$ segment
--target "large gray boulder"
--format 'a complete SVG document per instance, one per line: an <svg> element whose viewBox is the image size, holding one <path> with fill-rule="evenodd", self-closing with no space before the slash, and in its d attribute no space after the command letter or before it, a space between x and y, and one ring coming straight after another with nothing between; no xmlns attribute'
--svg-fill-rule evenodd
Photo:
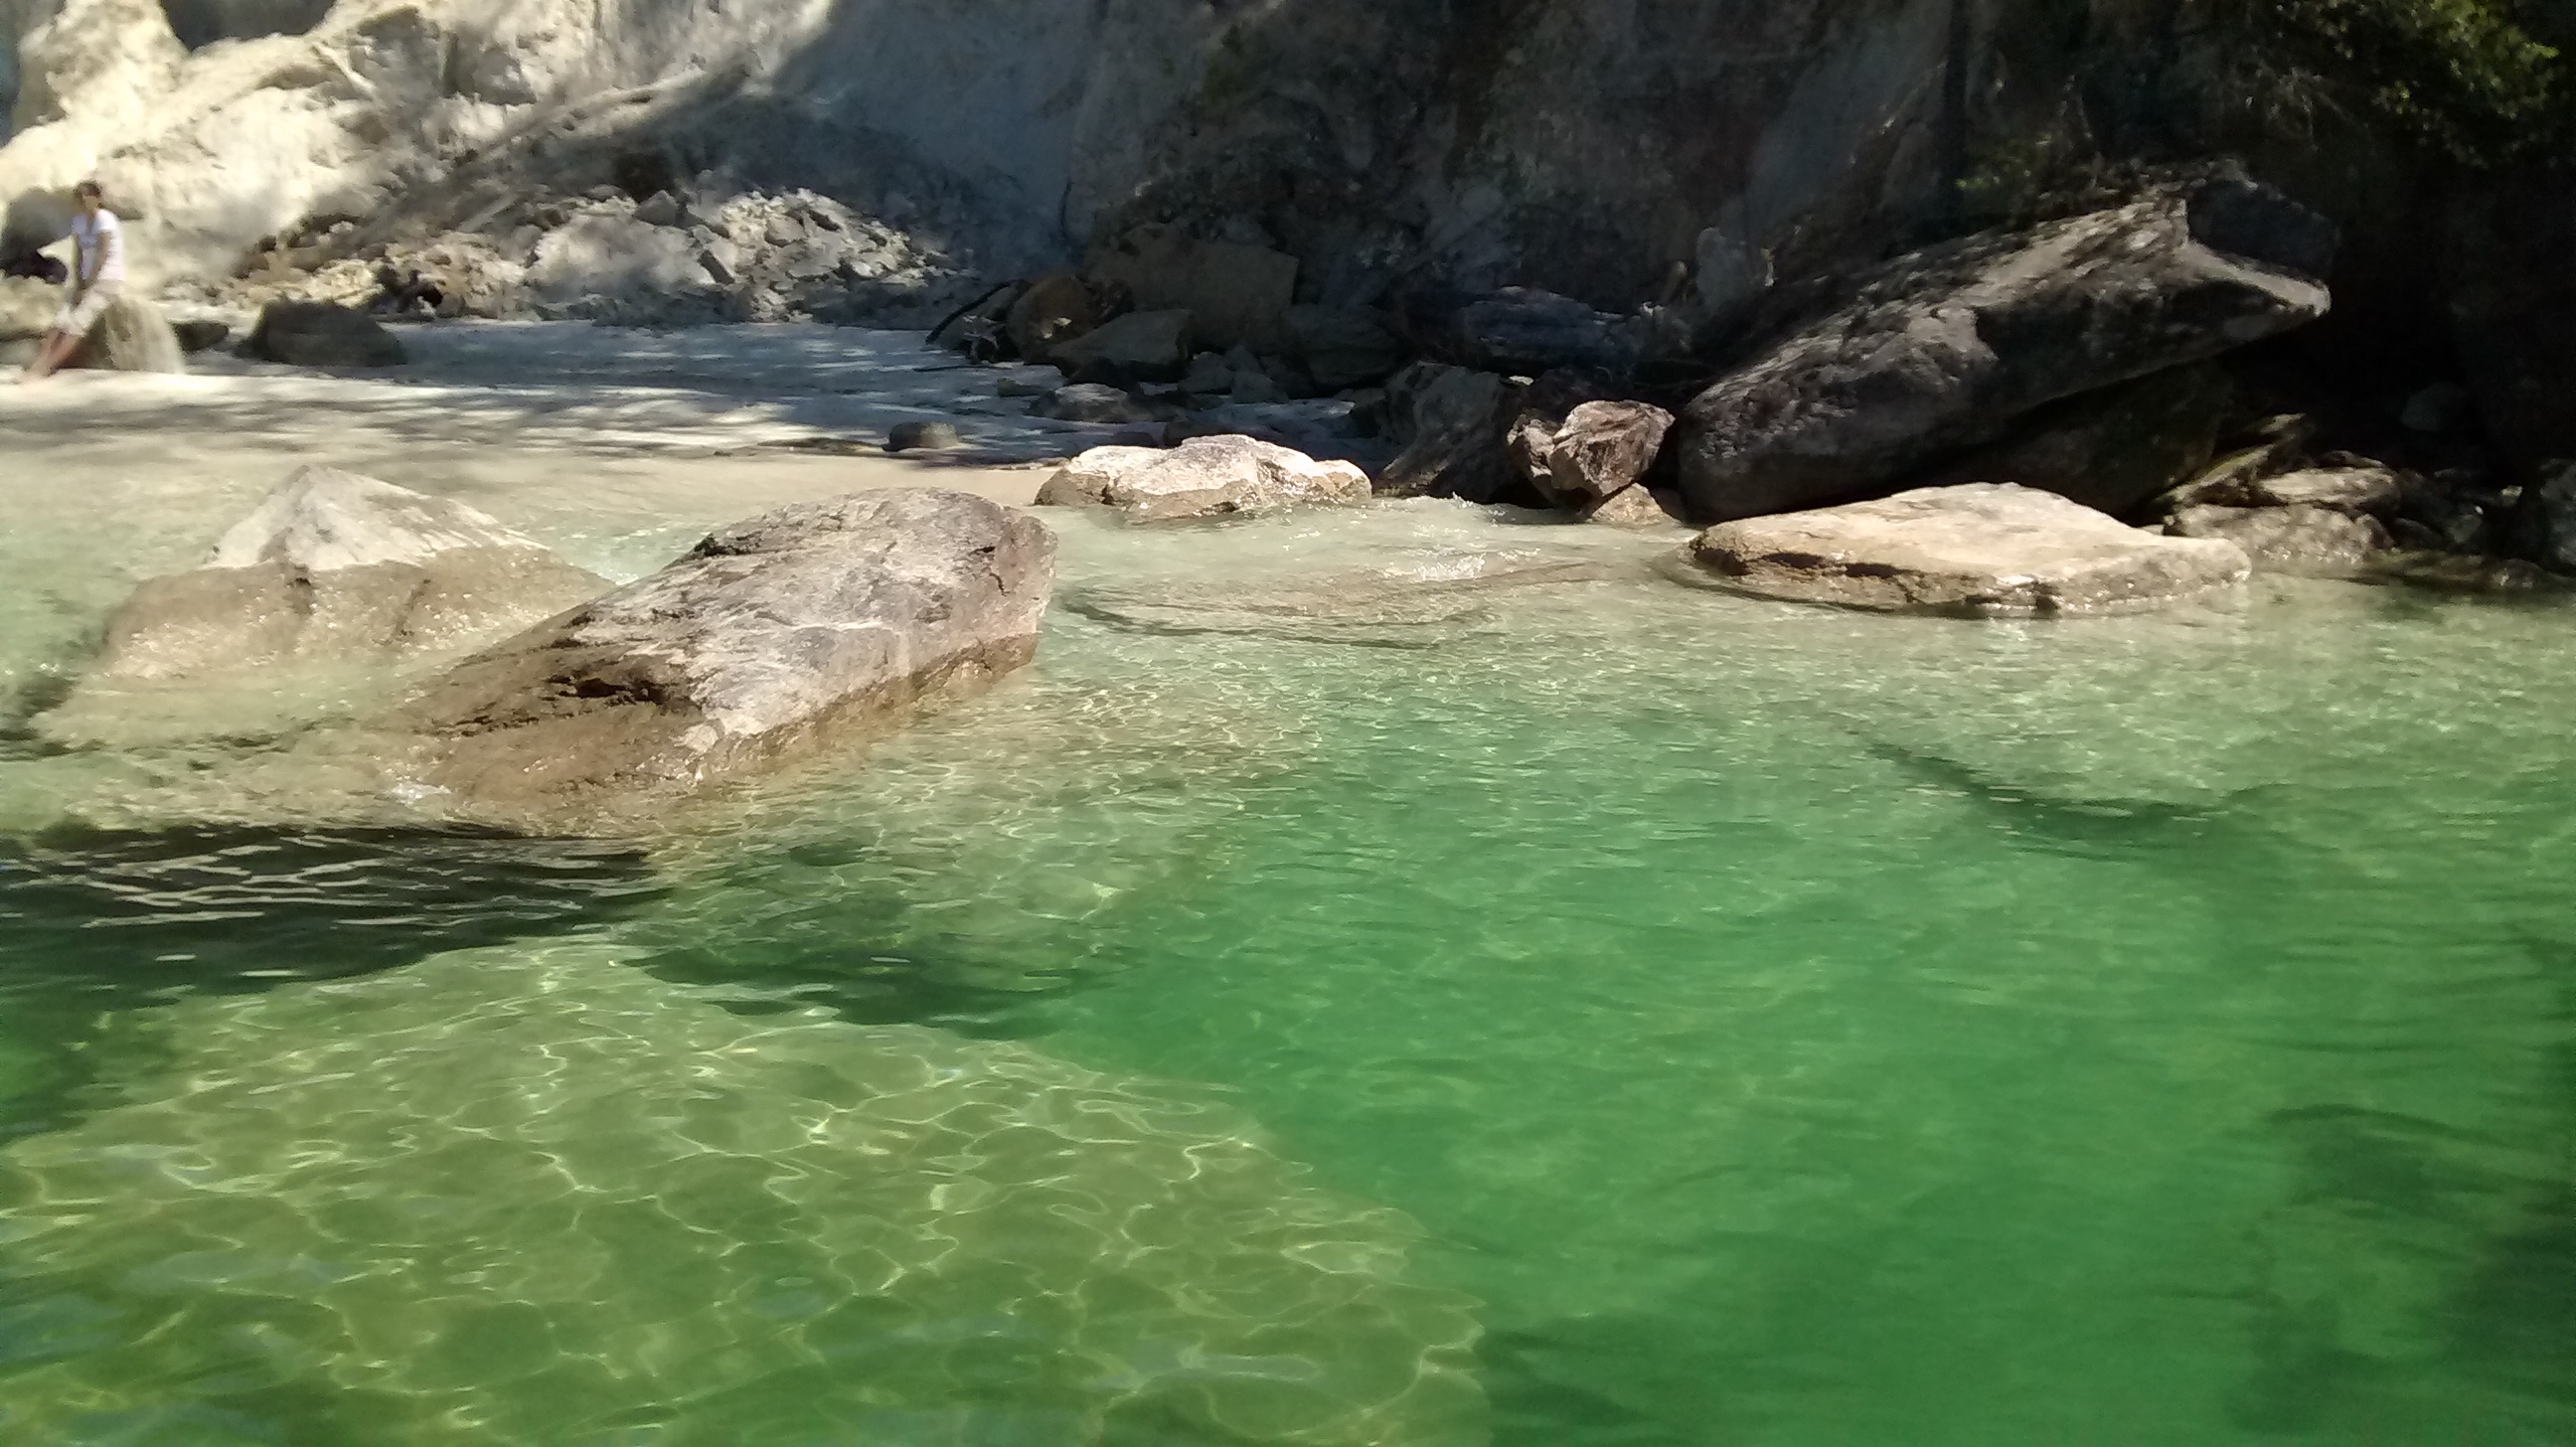
<svg viewBox="0 0 2576 1447"><path fill-rule="evenodd" d="M72 355L68 365L78 368L127 372L178 373L186 370L183 350L175 331L157 306L146 298L124 293L111 302Z"/></svg>
<svg viewBox="0 0 2576 1447"><path fill-rule="evenodd" d="M177 678L274 663L405 658L463 650L598 595L613 586L471 507L325 466L303 467L224 535L202 567L144 582L112 616L94 673L107 678Z"/></svg>
<svg viewBox="0 0 2576 1447"><path fill-rule="evenodd" d="M421 740L407 767L414 785L445 791L464 815L544 828L642 816L708 783L839 737L870 735L988 684L1031 660L1053 582L1054 537L1035 518L976 496L937 489L890 489L790 507L718 530L669 567L497 645L447 671L401 711L395 723Z"/></svg>
<svg viewBox="0 0 2576 1447"><path fill-rule="evenodd" d="M318 368L376 368L402 365L408 358L399 340L372 318L352 309L325 303L280 301L267 304L241 348L243 354L258 360Z"/></svg>
<svg viewBox="0 0 2576 1447"><path fill-rule="evenodd" d="M2006 484L1966 484L1910 491L1877 501L1721 523L1694 540L1691 556L1733 588L1777 598L1885 610L1916 610L1988 616L2092 614L2151 610L2242 581L2251 571L2245 553L2229 541L2156 537L2050 492Z"/></svg>
<svg viewBox="0 0 2576 1447"><path fill-rule="evenodd" d="M1321 462L1288 448L1242 435L1192 438L1171 449L1114 446L1091 449L1071 461L1040 489L1039 505L1094 505L1112 507L1131 521L1148 522L1266 512L1299 505L1338 505L1365 501L1372 495L1369 478L1358 466L1345 462Z"/></svg>
<svg viewBox="0 0 2576 1447"><path fill-rule="evenodd" d="M1999 437L2015 419L2051 402L2222 353L2324 316L2330 301L2324 284L2271 258L2222 250L2194 230L2249 246L2286 236L2285 255L2312 261L2315 249L2303 208L2258 187L2163 191L2127 205L2052 222L2021 234L1979 236L1899 258L1872 278L1852 300L1720 380L1686 408L1681 484L1696 514L1720 521L1791 510L1879 491L1948 452ZM2258 224L2266 206L2284 214L2274 228ZM2225 226L2194 215L2216 205Z"/></svg>

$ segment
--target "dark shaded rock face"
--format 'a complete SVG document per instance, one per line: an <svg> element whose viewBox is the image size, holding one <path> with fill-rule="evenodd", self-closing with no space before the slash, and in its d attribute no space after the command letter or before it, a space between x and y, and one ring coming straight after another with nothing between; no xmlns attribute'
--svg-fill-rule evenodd
<svg viewBox="0 0 2576 1447"><path fill-rule="evenodd" d="M2017 419L2050 402L2210 357L2313 320L2329 306L2324 285L2277 265L2211 248L2192 236L2192 199L2169 193L2009 235L1977 237L1903 257L1874 276L1852 300L1710 387L1686 409L1680 485L1696 515L1717 521L1791 510L1880 491L1945 452L1999 436ZM2230 234L2263 234L2241 214L2251 205L2243 192L2229 192ZM2294 218L2299 208L2276 195L2269 202Z"/></svg>
<svg viewBox="0 0 2576 1447"><path fill-rule="evenodd" d="M2554 572L2576 577L2576 463L2560 462L2540 482L2526 488L2509 525L2514 551Z"/></svg>
<svg viewBox="0 0 2576 1447"><path fill-rule="evenodd" d="M2242 581L2249 573L2246 555L2229 541L2155 537L2051 493L2009 485L1969 484L1916 490L1872 502L1729 522L1710 529L1692 544L1692 557L1730 587L1771 597L1872 609L2014 616L2134 612L2163 607Z"/></svg>
<svg viewBox="0 0 2576 1447"><path fill-rule="evenodd" d="M436 680L393 723L422 739L409 768L417 784L448 791L463 814L524 827L559 829L641 817L706 783L777 759L830 736L867 735L985 684L1029 662L1053 582L1054 536L1028 515L964 493L901 488L788 508L720 530L670 567L471 658Z"/></svg>
<svg viewBox="0 0 2576 1447"><path fill-rule="evenodd" d="M2127 518L2156 497L2201 475L2211 465L2233 387L2214 364L2168 370L2129 384L2052 404L2029 415L2014 437L1935 470L1924 485L1976 482L2012 483L2046 490L2117 517Z"/></svg>
<svg viewBox="0 0 2576 1447"><path fill-rule="evenodd" d="M398 339L373 319L348 308L323 303L275 302L264 308L250 336L242 343L243 354L257 359L293 365L326 368L375 368L401 365L408 359Z"/></svg>
<svg viewBox="0 0 2576 1447"><path fill-rule="evenodd" d="M2455 218L2447 285L2453 340L2482 422L2520 478L2534 477L2554 459L2576 456L2576 348L2576 195L2576 185L2554 172L2506 178Z"/></svg>
<svg viewBox="0 0 2576 1447"><path fill-rule="evenodd" d="M1498 502L1518 492L1523 482L1508 450L1507 431L1517 414L1522 388L1495 374L1433 363L1416 363L1389 380L1387 404L1404 451L1380 474L1379 491L1394 496L1453 496L1480 503Z"/></svg>
<svg viewBox="0 0 2576 1447"><path fill-rule="evenodd" d="M1573 298L1530 288L1507 288L1487 295L1465 296L1443 293L1413 299L1407 310L1408 330L1419 349L1462 366L1499 373L1533 375L1565 367L1620 372L1638 361L1642 346L1627 318L1599 311Z"/></svg>

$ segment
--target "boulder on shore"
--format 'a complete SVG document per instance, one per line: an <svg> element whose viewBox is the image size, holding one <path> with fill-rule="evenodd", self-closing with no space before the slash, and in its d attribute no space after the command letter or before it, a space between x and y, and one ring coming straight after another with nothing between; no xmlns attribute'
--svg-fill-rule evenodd
<svg viewBox="0 0 2576 1447"><path fill-rule="evenodd" d="M2147 611L2245 580L2251 570L2244 551L2227 541L2157 537L2049 492L2008 484L1968 484L1911 491L1876 501L1721 523L1692 543L1693 558L1737 589L1777 598L1883 610L1912 610L1991 616L2086 614Z"/></svg>
<svg viewBox="0 0 2576 1447"><path fill-rule="evenodd" d="M1512 430L1510 441L1514 456L1535 487L1556 505L1587 515L1642 481L1653 467L1674 420L1671 414L1648 403L1629 401L1595 401L1579 404L1558 424L1537 416L1524 417Z"/></svg>
<svg viewBox="0 0 2576 1447"><path fill-rule="evenodd" d="M1948 452L1999 437L2015 419L2051 402L2210 357L2322 317L2330 304L2326 286L2287 263L2314 259L2309 212L2271 191L2238 186L2163 191L2121 207L2054 221L2022 234L1977 236L1902 257L1877 273L1851 301L1717 382L1687 407L1681 484L1696 514L1722 521L1870 495ZM2203 234L2250 247L2281 236L2299 240L2283 259L2221 250ZM2228 225L2214 227L2194 211L2218 204ZM2266 207L2287 217L2278 227L2255 224Z"/></svg>
<svg viewBox="0 0 2576 1447"><path fill-rule="evenodd" d="M1046 358L1076 380L1124 384L1142 381L1177 382L1186 372L1191 359L1192 314L1185 310L1130 312L1054 347Z"/></svg>
<svg viewBox="0 0 2576 1447"><path fill-rule="evenodd" d="M1241 435L1193 438L1170 450L1116 446L1095 448L1074 459L1042 488L1036 500L1041 505L1101 505L1116 509L1129 520L1138 522L1213 517L1268 511L1301 504L1345 504L1366 501L1372 494L1367 474L1346 462L1320 462L1290 449Z"/></svg>
<svg viewBox="0 0 2576 1447"><path fill-rule="evenodd" d="M463 649L601 594L613 586L471 507L336 469L307 465L224 535L203 567L143 582L113 616L94 672L101 677L172 678L281 662L414 656Z"/></svg>
<svg viewBox="0 0 2576 1447"><path fill-rule="evenodd" d="M1403 452L1381 473L1380 488L1397 496L1453 496L1477 503L1499 502L1518 491L1521 480L1508 448L1508 433L1524 389L1493 373L1428 362L1409 365L1388 382L1387 407Z"/></svg>
<svg viewBox="0 0 2576 1447"><path fill-rule="evenodd" d="M395 718L420 743L408 764L415 784L448 791L466 815L526 825L641 816L722 776L770 762L832 737L878 732L1017 669L1031 660L1053 582L1054 536L1029 515L968 494L936 489L889 489L790 507L718 530L669 567L499 644L447 671Z"/></svg>
<svg viewBox="0 0 2576 1447"><path fill-rule="evenodd" d="M105 309L94 327L82 340L67 364L74 368L128 372L177 373L186 371L180 340L158 307L148 300L128 293L116 297Z"/></svg>
<svg viewBox="0 0 2576 1447"><path fill-rule="evenodd" d="M325 368L376 368L402 365L408 358L399 340L372 318L349 308L323 303L280 301L266 305L240 351L251 358L292 365Z"/></svg>

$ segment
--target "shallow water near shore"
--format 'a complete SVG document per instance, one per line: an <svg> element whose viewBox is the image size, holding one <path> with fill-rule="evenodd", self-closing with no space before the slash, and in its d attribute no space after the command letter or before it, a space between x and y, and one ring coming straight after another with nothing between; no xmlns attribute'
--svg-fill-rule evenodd
<svg viewBox="0 0 2576 1447"><path fill-rule="evenodd" d="M83 828L84 803L259 754L256 739L130 754L1 741L0 995L0 1436L80 1443L1053 1443L1762 1444L2559 1443L2576 1435L2576 932L2563 875L2576 850L2576 613L2299 582L2156 618L1986 625L1793 608L1680 587L1661 572L1671 542L1410 503L1217 527L1132 531L1065 514L1059 597L1036 669L878 749L724 800L649 849L505 847L453 834ZM131 578L178 563L255 490L251 468L126 478L156 503L107 515L48 492L1 542L0 689L31 715ZM620 577L648 568L725 510L724 498L488 474L473 499ZM764 474L781 497L827 480Z"/></svg>

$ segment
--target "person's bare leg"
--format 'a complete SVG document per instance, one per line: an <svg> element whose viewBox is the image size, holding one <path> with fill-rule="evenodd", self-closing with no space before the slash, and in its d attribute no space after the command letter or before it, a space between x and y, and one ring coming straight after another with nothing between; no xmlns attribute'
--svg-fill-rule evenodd
<svg viewBox="0 0 2576 1447"><path fill-rule="evenodd" d="M54 330L48 333L36 359L27 370L24 380L31 381L44 380L68 360L78 344L79 339L66 332Z"/></svg>

